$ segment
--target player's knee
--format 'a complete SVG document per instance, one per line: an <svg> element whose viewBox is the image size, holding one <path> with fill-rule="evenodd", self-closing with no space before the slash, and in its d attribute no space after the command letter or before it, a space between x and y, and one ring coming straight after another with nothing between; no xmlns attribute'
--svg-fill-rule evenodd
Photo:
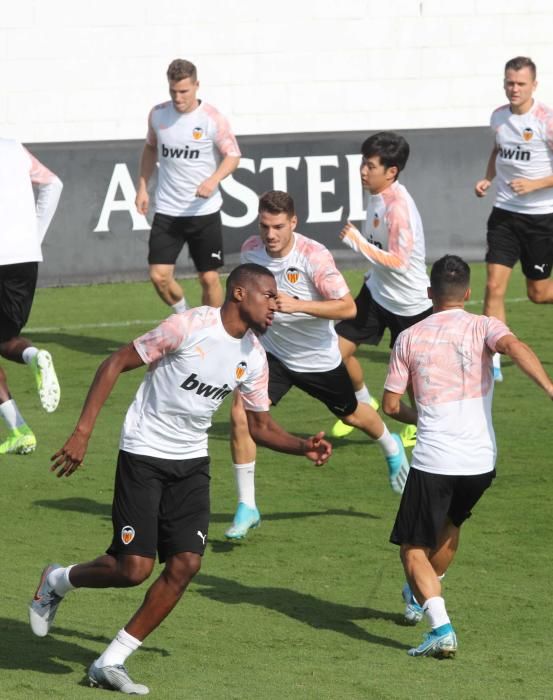
<svg viewBox="0 0 553 700"><path fill-rule="evenodd" d="M185 552L174 556L168 561L166 566L165 575L174 587L178 589L184 590L188 584L197 574L201 568L202 559L200 555L192 552Z"/></svg>
<svg viewBox="0 0 553 700"><path fill-rule="evenodd" d="M550 302L550 296L543 287L537 287L529 286L527 290L528 297L530 301L536 304L541 304Z"/></svg>
<svg viewBox="0 0 553 700"><path fill-rule="evenodd" d="M154 560L146 560L148 561L132 562L127 562L121 572L120 572L124 587L133 587L138 586L144 582L150 575L153 569Z"/></svg>
<svg viewBox="0 0 553 700"><path fill-rule="evenodd" d="M488 298L492 298L496 299L504 297L506 290L505 285L501 282L497 281L494 279L488 279L486 283L486 295Z"/></svg>
<svg viewBox="0 0 553 700"><path fill-rule="evenodd" d="M205 289L210 289L216 287L220 284L219 275L217 271L213 270L199 273L198 276L201 286Z"/></svg>
<svg viewBox="0 0 553 700"><path fill-rule="evenodd" d="M151 268L149 273L151 281L158 290L164 291L168 289L171 281L171 275L168 274L155 269L156 268Z"/></svg>

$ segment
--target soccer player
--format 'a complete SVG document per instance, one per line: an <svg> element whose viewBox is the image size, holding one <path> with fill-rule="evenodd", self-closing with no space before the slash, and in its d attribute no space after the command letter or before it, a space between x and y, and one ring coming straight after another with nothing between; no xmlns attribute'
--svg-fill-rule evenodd
<svg viewBox="0 0 553 700"><path fill-rule="evenodd" d="M506 321L504 299L513 267L519 259L526 282L528 298L535 303L553 303L553 282L550 278L553 261L553 110L533 98L537 85L535 64L529 57L517 56L505 64L504 87L508 103L495 110L490 118L495 140L488 163L485 177L475 184L475 196L484 197L495 177L496 191L493 208L487 223L487 280L483 313ZM494 355L494 379L502 382L500 354Z"/></svg>
<svg viewBox="0 0 553 700"><path fill-rule="evenodd" d="M57 207L62 188L61 181L16 140L0 139L0 218L1 222L0 235L0 356L12 361L29 365L33 373L42 406L49 413L58 407L60 391L50 352L36 347L20 334L30 314L36 286L39 263L42 259L41 244ZM36 450L36 438L20 412L10 392L4 370L0 366L0 415L8 430L8 435L0 444L0 454L27 454ZM33 183L39 188L35 202Z"/></svg>
<svg viewBox="0 0 553 700"><path fill-rule="evenodd" d="M401 493L409 467L403 446L398 435L391 434L375 410L368 405L357 401L349 376L341 358L333 321L352 317L355 313L355 304L342 274L337 270L333 257L323 245L295 231L297 220L293 199L285 191L268 191L259 199L259 235L249 238L242 246L241 261L264 265L275 274L278 289L276 322L260 340L267 352L269 367L269 399L274 406L294 385L324 403L334 415L342 418L346 424L359 428L378 443L387 460L390 484L394 491ZM231 446L238 493L238 506L233 522L225 535L231 539L241 539L261 522L255 499L255 469L256 447L248 433L248 425L240 397L236 395L231 414Z"/></svg>
<svg viewBox="0 0 553 700"><path fill-rule="evenodd" d="M409 154L409 144L402 136L392 132L378 132L367 138L362 145L361 182L366 195L367 211L362 234L349 221L340 232L341 242L370 261L370 268L355 302L357 311L355 318L342 321L336 325L341 353L353 383L358 401L378 407L378 403L372 398L364 381L362 368L354 354L361 343L378 345L386 328L391 332L390 348L400 332L429 315L433 311L427 295L429 280L426 272L424 232L420 216L414 201L404 186L398 182L399 173L405 168ZM416 426L406 426L401 434L404 446L414 446L416 437ZM332 436L343 437L353 429L339 420L332 429Z"/></svg>
<svg viewBox="0 0 553 700"><path fill-rule="evenodd" d="M187 308L183 290L174 278L175 264L184 244L188 243L189 252L197 271L202 290L202 304L219 307L224 299L218 271L224 264L220 210L222 201L218 186L219 182L235 170L240 160L240 150L226 118L214 107L197 98L199 86L196 68L191 62L176 58L168 67L167 75L171 100L154 107L149 114L147 135L141 159L136 199L137 210L145 216L149 207L148 183L158 161L159 165L155 212L149 242L149 263L150 277L159 296L177 313Z"/></svg>
<svg viewBox="0 0 553 700"><path fill-rule="evenodd" d="M430 293L434 308L434 314L399 334L392 353L382 403L384 413L406 423L417 422L418 434L412 457L412 463L390 540L400 546L401 558L408 584L403 593L407 603L406 619L415 624L425 612L432 629L419 646L408 650L411 656L453 657L457 649L457 639L445 606L440 580L452 562L458 547L461 526L470 515L473 508L495 477L496 446L492 420L493 373L492 356L495 351L505 354L553 399L553 383L532 350L513 335L503 322L493 317L471 314L464 310L464 304L470 297L470 269L463 259L448 254L432 265ZM413 388L417 408L403 404L402 397L410 383Z"/></svg>
<svg viewBox="0 0 553 700"><path fill-rule="evenodd" d="M213 414L236 387L243 399L251 434L258 443L288 454L303 455L318 465L325 463L331 454L331 445L322 439L323 432L306 440L290 435L269 416L267 388L268 369L265 353L255 334L262 335L271 325L276 305L277 290L273 274L258 265L241 265L228 277L226 298L222 308L202 306L167 318L162 324L111 355L100 366L93 381L76 428L63 447L53 457L52 471L69 477L81 464L99 411L110 394L120 373L148 365L148 371L127 413L121 437L112 514L113 539L107 553L90 562L66 567L55 564L46 566L29 609L32 631L39 636L47 635L62 598L74 588L132 587L141 583L152 573L157 552L165 568L149 589L139 609L88 671L89 684L132 694L147 695L148 688L131 680L124 666L126 659L175 607L191 579L199 571L208 536L209 516L209 462L206 433Z"/></svg>

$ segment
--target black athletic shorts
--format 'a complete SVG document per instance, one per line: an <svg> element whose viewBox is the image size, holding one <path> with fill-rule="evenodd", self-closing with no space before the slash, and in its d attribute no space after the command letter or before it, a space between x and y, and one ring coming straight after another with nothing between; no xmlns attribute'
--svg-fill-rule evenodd
<svg viewBox="0 0 553 700"><path fill-rule="evenodd" d="M113 539L107 552L112 555L131 554L155 559L157 551L161 563L169 557L182 552L191 552L204 555L209 523L210 506L209 493L209 457L184 460L170 460L135 454L119 450L112 509Z"/></svg>
<svg viewBox="0 0 553 700"><path fill-rule="evenodd" d="M432 304L426 311L414 316L399 316L385 309L374 300L367 286L364 284L355 300L357 311L355 318L342 321L336 324L335 329L338 335L343 337L357 345L361 344L378 345L386 328L389 328L391 335L390 346L392 348L399 333L432 314Z"/></svg>
<svg viewBox="0 0 553 700"><path fill-rule="evenodd" d="M349 415L356 410L358 403L352 383L343 361L334 370L319 372L294 372L285 367L275 356L267 352L267 357L269 369L269 383L268 392L272 405L277 405L278 402L294 385L309 395L325 404L333 414L341 418Z"/></svg>
<svg viewBox="0 0 553 700"><path fill-rule="evenodd" d="M523 273L527 279L536 280L546 279L550 277L553 263L553 214L521 214L494 207L488 220L487 227L487 247L486 262L492 264L498 264L512 268L520 258Z"/></svg>
<svg viewBox="0 0 553 700"><path fill-rule="evenodd" d="M471 510L491 484L496 475L495 470L481 474L468 476L458 476L434 474L411 468L406 483L390 539L391 543L427 547L432 550L436 548L439 536L448 518L457 528L471 516Z"/></svg>
<svg viewBox="0 0 553 700"><path fill-rule="evenodd" d="M38 270L38 262L27 262L0 266L0 342L8 341L20 335L21 330L26 324L30 314L35 292Z"/></svg>
<svg viewBox="0 0 553 700"><path fill-rule="evenodd" d="M207 215L184 217L177 217L156 213L154 217L150 234L148 264L175 264L184 244L187 243L190 255L198 272L205 272L218 269L224 265L221 218L220 211Z"/></svg>

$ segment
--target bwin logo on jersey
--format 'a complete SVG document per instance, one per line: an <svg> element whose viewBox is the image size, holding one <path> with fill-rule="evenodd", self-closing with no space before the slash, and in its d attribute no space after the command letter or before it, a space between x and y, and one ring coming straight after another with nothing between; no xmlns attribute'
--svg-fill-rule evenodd
<svg viewBox="0 0 553 700"><path fill-rule="evenodd" d="M247 363L243 361L236 366L235 375L237 380L238 380L242 379L246 372L247 368Z"/></svg>
<svg viewBox="0 0 553 700"><path fill-rule="evenodd" d="M194 372L181 384L181 388L188 391L193 391L197 394L204 397L222 401L232 390L226 383L221 387L213 386L202 382Z"/></svg>
<svg viewBox="0 0 553 700"><path fill-rule="evenodd" d="M200 151L196 149L190 149L188 145L185 145L184 148L180 148L168 147L164 144L162 144L161 151L162 156L168 158L196 159L198 159L200 155Z"/></svg>
<svg viewBox="0 0 553 700"><path fill-rule="evenodd" d="M532 128L528 127L526 127L523 131L523 136L524 140L528 142L529 141L533 138L533 132Z"/></svg>
<svg viewBox="0 0 553 700"><path fill-rule="evenodd" d="M519 145L515 148L505 148L499 147L499 153L500 157L510 160L523 161L530 161L531 155L530 151L523 151Z"/></svg>
<svg viewBox="0 0 553 700"><path fill-rule="evenodd" d="M300 277L300 272L297 268L291 267L286 270L286 277L288 281L292 284L296 284L298 281Z"/></svg>
<svg viewBox="0 0 553 700"><path fill-rule="evenodd" d="M199 140L201 139L203 135L203 131L202 127L195 127L192 132L192 135L195 140Z"/></svg>
<svg viewBox="0 0 553 700"><path fill-rule="evenodd" d="M121 538L122 542L126 545L130 544L133 540L135 536L135 529L131 526L124 526L121 531Z"/></svg>

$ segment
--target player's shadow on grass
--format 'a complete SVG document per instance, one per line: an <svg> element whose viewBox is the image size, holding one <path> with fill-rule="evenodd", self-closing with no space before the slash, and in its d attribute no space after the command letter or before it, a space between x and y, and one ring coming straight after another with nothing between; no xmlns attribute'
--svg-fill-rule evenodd
<svg viewBox="0 0 553 700"><path fill-rule="evenodd" d="M105 519L111 519L111 504L101 503L88 498L74 497L68 497L70 498L51 500L38 500L34 501L33 505L43 507L64 511L68 511L98 515Z"/></svg>
<svg viewBox="0 0 553 700"><path fill-rule="evenodd" d="M199 594L217 602L229 605L253 605L275 611L316 629L324 629L345 635L351 638L373 644L404 650L407 646L395 640L370 633L355 623L354 620L384 620L401 625L403 615L362 607L354 607L325 600L287 588L250 586L228 579L199 573L194 579L195 589Z"/></svg>
<svg viewBox="0 0 553 700"><path fill-rule="evenodd" d="M97 650L84 647L72 641L68 641L58 637L76 637L83 642L89 641L106 645L112 640L108 637L88 634L83 632L56 627L47 638L39 638L33 635L28 624L21 621L8 618L0 618L0 628L3 632L0 636L0 669L27 670L51 674L67 674L75 672L74 666L78 664L85 671L98 655ZM144 651L165 656L170 655L166 650L155 647L143 647Z"/></svg>
<svg viewBox="0 0 553 700"><path fill-rule="evenodd" d="M123 341L97 337L86 335L76 335L58 332L54 333L42 333L32 333L32 339L34 344L38 346L52 344L56 344L74 351L81 352L90 355L106 356L117 350L125 344Z"/></svg>

